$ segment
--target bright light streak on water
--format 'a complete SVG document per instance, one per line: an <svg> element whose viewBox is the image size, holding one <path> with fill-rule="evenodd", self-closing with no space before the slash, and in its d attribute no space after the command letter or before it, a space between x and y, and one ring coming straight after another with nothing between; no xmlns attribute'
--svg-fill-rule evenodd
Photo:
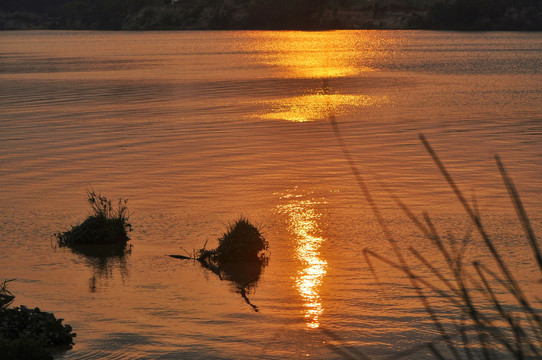
<svg viewBox="0 0 542 360"><path fill-rule="evenodd" d="M285 204L279 206L279 212L286 214L289 222L288 229L292 236L295 245L294 252L298 265L298 269L295 278L296 287L304 302L306 324L310 328L318 328L320 325L320 317L324 310L319 292L326 273L327 261L323 259L321 254L320 249L325 240L321 235L321 231L319 227L319 221L321 216L315 208L320 202L292 192L281 196L280 200L286 200Z"/></svg>
<svg viewBox="0 0 542 360"><path fill-rule="evenodd" d="M270 112L259 115L261 117L267 119L286 120L294 122L304 122L320 120L325 120L329 117L329 112L332 111L337 115L343 116L353 112L358 107L374 107L390 102L386 97L380 97L364 95L325 94L323 90L318 91L301 96L294 97L271 101L267 101Z"/></svg>

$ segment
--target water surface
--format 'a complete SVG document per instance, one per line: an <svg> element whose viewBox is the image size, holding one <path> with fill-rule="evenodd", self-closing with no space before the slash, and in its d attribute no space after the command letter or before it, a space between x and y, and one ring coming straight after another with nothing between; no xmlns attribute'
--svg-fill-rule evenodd
<svg viewBox="0 0 542 360"><path fill-rule="evenodd" d="M335 117L346 145L402 247L413 246L432 257L432 247L397 209L380 183L397 193L417 214L428 210L442 231L468 240L467 259L487 259L487 253L451 192L416 136L424 132L470 199L474 195L488 227L536 296L542 294L528 247L492 158L499 153L519 188L538 234L541 228L542 190L541 34L533 33L473 33L386 31L282 32L22 32L0 32L0 243L0 277L17 278L12 287L17 303L39 307L65 319L78 333L74 349L58 356L65 358L337 358L336 346L380 360L421 344L437 334L410 286L400 273L378 264L381 284L377 283L362 258L364 247L390 255L390 250L345 161L329 120ZM263 227L272 257L248 289L248 297L258 312L245 301L235 276L222 280L196 263L166 257L209 244L212 248L229 223L242 214ZM55 247L50 236L84 219L88 210L85 194L91 188L113 198L127 198L133 226L131 253L107 256ZM425 350L412 356L417 359L427 355Z"/></svg>

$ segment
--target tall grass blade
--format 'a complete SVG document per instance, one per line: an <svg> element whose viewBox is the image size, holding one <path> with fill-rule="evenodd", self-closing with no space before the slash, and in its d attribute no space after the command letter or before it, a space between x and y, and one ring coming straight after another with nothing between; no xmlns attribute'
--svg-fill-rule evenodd
<svg viewBox="0 0 542 360"><path fill-rule="evenodd" d="M465 319L463 316L461 320L462 324L459 328L459 330L461 338L463 345L463 349L467 358L467 360L473 360L473 356L470 349L470 343L466 332L464 323Z"/></svg>
<svg viewBox="0 0 542 360"><path fill-rule="evenodd" d="M514 295L519 302L524 308L538 322L542 325L542 321L539 315L533 310L518 284L509 270L502 257L494 245L493 242L487 233L480 219L472 209L464 197L453 179L423 134L419 134L419 138L424 146L441 172L463 206L478 230L484 242L490 251L493 257L507 281L514 290Z"/></svg>
<svg viewBox="0 0 542 360"><path fill-rule="evenodd" d="M461 359L458 351L453 344L451 337L449 336L430 303L427 298L423 292L422 288L416 284L415 290L416 290L418 297L422 302L424 306L426 311L430 317L441 336L450 351L455 359ZM430 342L429 346L430 348L434 345Z"/></svg>
<svg viewBox="0 0 542 360"><path fill-rule="evenodd" d="M509 176L499 156L495 155L495 160L499 169L500 173L516 210L517 215L521 222L532 249L540 271L542 272L542 255L539 247L538 242L531 224L523 205L521 199L512 179Z"/></svg>
<svg viewBox="0 0 542 360"><path fill-rule="evenodd" d="M454 262L449 254L448 250L445 248L444 244L431 219L427 213L424 213L423 216L426 223L430 232L430 238L440 251L451 270L453 271L454 267Z"/></svg>
<svg viewBox="0 0 542 360"><path fill-rule="evenodd" d="M414 281L419 283L428 288L437 294L450 301L455 306L461 307L461 304L453 297L445 291L439 288L428 282L421 277L412 272L409 267L402 266L373 251L368 249L363 249L364 253L373 257L388 265L393 268L400 270L405 273L408 277Z"/></svg>
<svg viewBox="0 0 542 360"><path fill-rule="evenodd" d="M430 343L427 345L429 349L437 359L442 360L446 360L446 358L439 352L434 343Z"/></svg>
<svg viewBox="0 0 542 360"><path fill-rule="evenodd" d="M457 295L458 294L458 290L442 275L440 271L433 266L427 259L416 250L412 247L408 247L409 251L421 262L427 268L443 283L453 292Z"/></svg>
<svg viewBox="0 0 542 360"><path fill-rule="evenodd" d="M482 224L480 219L468 203L462 193L438 156L423 134L420 134L419 137L422 143L444 177L462 205L479 231L487 247L488 247L494 258L497 262L501 270L509 281L514 284L516 283L493 243Z"/></svg>
<svg viewBox="0 0 542 360"><path fill-rule="evenodd" d="M347 147L340 130L334 113L331 106L328 103L328 117L336 139L355 179L355 180L370 208L386 238L401 264L406 266L406 263L402 254L401 253L396 241L393 237L391 232L386 224L381 212L373 198L365 181L357 167ZM323 87L325 95L328 93L327 80L324 80Z"/></svg>
<svg viewBox="0 0 542 360"><path fill-rule="evenodd" d="M423 304L448 347L456 359L460 359L459 355L453 345L449 337L422 291L417 282L417 278L410 270L397 244L385 222L376 203L373 198L350 153L345 143L341 133L333 111L329 111L329 119L335 135L344 156L347 161L359 187L363 194L380 226L398 259L401 267L409 276L411 282ZM324 89L327 89L325 82ZM332 108L328 106L330 110Z"/></svg>

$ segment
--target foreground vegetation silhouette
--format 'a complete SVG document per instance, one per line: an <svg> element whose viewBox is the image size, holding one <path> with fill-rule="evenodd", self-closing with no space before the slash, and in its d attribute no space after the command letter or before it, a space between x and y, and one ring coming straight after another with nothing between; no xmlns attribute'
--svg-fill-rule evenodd
<svg viewBox="0 0 542 360"><path fill-rule="evenodd" d="M8 305L13 301L14 297L12 293L7 289L7 283L14 280L5 280L0 285L0 358L4 360L53 360L51 352L54 349L69 349L73 344L73 338L77 335L72 330L71 326L62 324L63 319L57 319L52 313L44 312L37 308L32 309L22 306L11 308Z"/></svg>
<svg viewBox="0 0 542 360"><path fill-rule="evenodd" d="M438 359L492 359L502 356L512 359L542 359L542 317L540 308L542 300L535 295L529 295L518 281L518 277L507 264L510 260L498 250L494 238L490 236L482 220L475 201L468 201L425 136L419 136L422 143L464 209L490 254L491 265L478 260L467 263L464 258L465 245L452 235L441 236L428 212L418 216L384 184L380 185L441 256L448 269L443 269L432 263L420 252L413 247L408 247L406 252L418 262L414 264L407 256L387 224L364 178L355 163L344 141L335 117L331 111L330 120L337 140L359 187L387 241L395 254L395 260L366 248L363 252L368 265L377 280L378 276L372 261L377 260L404 273L438 332L440 336L392 357L399 359L427 349ZM496 164L525 233L535 264L542 275L542 256L539 244L516 187L499 157L495 156ZM441 306L441 300L448 302L457 312L459 319L454 325L449 325L451 313ZM340 348L331 348L344 358L351 358ZM326 335L341 339L338 335L327 331ZM418 270L421 265L429 275ZM493 271L492 265L498 269Z"/></svg>
<svg viewBox="0 0 542 360"><path fill-rule="evenodd" d="M181 255L169 255L172 257L182 259L190 259L198 261L203 267L210 270L220 278L231 281L234 285L235 289L254 310L258 312L258 308L248 299L248 294L255 289L263 268L267 265L269 258L266 252L269 245L258 228L249 222L248 219L242 217L229 225L227 230L218 240L218 247L215 249L207 249L205 244L203 248L196 251L194 250L192 255L187 256Z"/></svg>
<svg viewBox="0 0 542 360"><path fill-rule="evenodd" d="M14 279L6 279L1 283L0 284L0 309L1 309L8 306L14 300L14 296L8 289L8 283L14 281Z"/></svg>

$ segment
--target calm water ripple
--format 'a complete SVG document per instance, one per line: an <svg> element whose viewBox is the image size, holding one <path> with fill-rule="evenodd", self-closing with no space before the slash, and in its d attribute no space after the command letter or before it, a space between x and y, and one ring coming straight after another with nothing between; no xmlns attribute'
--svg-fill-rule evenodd
<svg viewBox="0 0 542 360"><path fill-rule="evenodd" d="M475 197L490 232L531 295L542 297L534 262L492 157L499 152L520 190L537 233L542 231L542 109L542 35L538 33L468 33L389 31L279 32L5 32L0 32L0 211L0 277L18 279L11 284L17 303L53 311L78 332L74 349L55 356L64 359L149 359L216 358L231 359L338 358L337 349L378 359L414 348L438 335L405 275L379 263L377 282L362 257L364 247L392 257L390 248L354 181L328 120L335 116L346 144L402 249L412 246L445 269L432 246L401 213L381 184L398 194L418 214L428 210L441 233L466 245L465 261L488 258L488 253L416 136L425 133L470 199ZM254 312L241 294L239 282L220 278L197 263L166 257L200 248L208 241L209 248L239 214L260 225L270 245L271 260L245 294L260 312ZM90 187L112 198L128 198L133 228L131 253L106 257L54 247L50 235L82 221L88 212L85 194ZM460 315L439 296L431 297L448 327L457 322ZM410 358L430 358L426 349ZM423 272L423 266L410 259L415 269Z"/></svg>

